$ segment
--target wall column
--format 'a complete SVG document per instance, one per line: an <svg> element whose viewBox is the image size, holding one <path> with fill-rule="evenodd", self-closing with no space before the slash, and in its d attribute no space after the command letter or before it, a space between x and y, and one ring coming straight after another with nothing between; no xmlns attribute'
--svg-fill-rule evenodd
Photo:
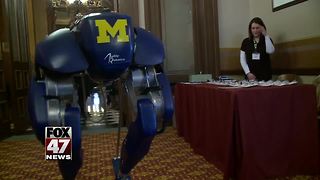
<svg viewBox="0 0 320 180"><path fill-rule="evenodd" d="M198 73L202 72L203 73L212 74L215 78L219 73L219 43L218 20L218 15L217 0L203 0L201 1L197 0L193 0L193 22L194 44L195 66L195 72Z"/></svg>

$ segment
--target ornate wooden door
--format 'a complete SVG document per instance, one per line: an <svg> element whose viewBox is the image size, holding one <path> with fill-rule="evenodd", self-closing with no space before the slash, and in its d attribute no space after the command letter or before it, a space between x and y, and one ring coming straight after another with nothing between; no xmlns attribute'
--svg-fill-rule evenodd
<svg viewBox="0 0 320 180"><path fill-rule="evenodd" d="M9 102L9 94L6 84L6 77L5 64L6 66L5 59L7 47L6 38L5 34L9 33L6 31L4 19L4 4L3 0L1 0L0 7L0 35L0 138L9 134L10 127L9 114L9 110L8 106Z"/></svg>
<svg viewBox="0 0 320 180"><path fill-rule="evenodd" d="M30 123L27 117L27 95L29 83L29 58L27 38L26 9L25 1L11 0L0 0L1 14L0 22L1 26L0 30L1 34L1 49L0 72L0 129L1 135L5 135L10 132L15 133L23 132L28 128Z"/></svg>

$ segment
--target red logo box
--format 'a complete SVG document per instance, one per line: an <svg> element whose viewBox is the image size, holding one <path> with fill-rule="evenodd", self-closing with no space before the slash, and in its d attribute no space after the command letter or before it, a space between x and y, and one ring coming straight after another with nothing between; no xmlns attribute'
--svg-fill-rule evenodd
<svg viewBox="0 0 320 180"><path fill-rule="evenodd" d="M70 127L46 127L45 130L45 159L48 160L72 160L72 128Z"/></svg>

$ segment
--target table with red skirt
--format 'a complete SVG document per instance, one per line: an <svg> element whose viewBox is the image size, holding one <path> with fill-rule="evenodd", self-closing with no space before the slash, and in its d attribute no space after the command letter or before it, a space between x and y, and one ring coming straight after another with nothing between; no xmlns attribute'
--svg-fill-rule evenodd
<svg viewBox="0 0 320 180"><path fill-rule="evenodd" d="M202 155L224 173L224 179L231 179L258 180L267 178L300 175L317 175L320 171L319 123L317 120L315 87L311 85L298 85L263 87L238 88L217 86L212 84L182 84L176 84L174 93L175 101L175 112L178 135L183 137L198 154Z"/></svg>

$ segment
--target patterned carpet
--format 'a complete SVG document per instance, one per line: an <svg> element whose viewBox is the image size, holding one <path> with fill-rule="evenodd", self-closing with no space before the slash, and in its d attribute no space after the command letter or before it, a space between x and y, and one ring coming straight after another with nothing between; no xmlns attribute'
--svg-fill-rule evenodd
<svg viewBox="0 0 320 180"><path fill-rule="evenodd" d="M222 179L223 177L220 171L210 164L201 156L195 155L189 145L180 137L178 137L174 129L170 128L163 134L157 136L153 142L150 152L145 158L132 172L132 176L134 180L142 179L145 180L150 179L154 180L185 179ZM9 140L0 142L0 179L62 179L55 161L44 161L44 149L38 141L34 140ZM116 133L101 133L103 134L83 135L84 160L84 164L77 176L77 179L114 179L113 172L111 164L111 160L115 153L116 141ZM121 136L124 137L125 133L124 131Z"/></svg>
<svg viewBox="0 0 320 180"><path fill-rule="evenodd" d="M168 128L166 132L157 136L154 140L150 151L143 161L138 164L132 172L132 176L134 180L169 180L173 179L184 180L204 180L211 179L218 180L223 179L222 173L211 164L210 164L201 156L194 154L192 149L182 138L177 136L176 130L172 128ZM0 142L0 179L45 179L62 179L58 169L56 161L44 161L44 148L35 138L31 136L33 138L13 138ZM96 179L113 180L114 178L111 164L111 160L115 153L117 133L108 131L109 132L97 133L88 132L83 134L84 164L79 173L76 179ZM320 177L304 176L297 176L293 177L276 178L275 180L320 180ZM127 132L122 132L121 136L124 137Z"/></svg>

